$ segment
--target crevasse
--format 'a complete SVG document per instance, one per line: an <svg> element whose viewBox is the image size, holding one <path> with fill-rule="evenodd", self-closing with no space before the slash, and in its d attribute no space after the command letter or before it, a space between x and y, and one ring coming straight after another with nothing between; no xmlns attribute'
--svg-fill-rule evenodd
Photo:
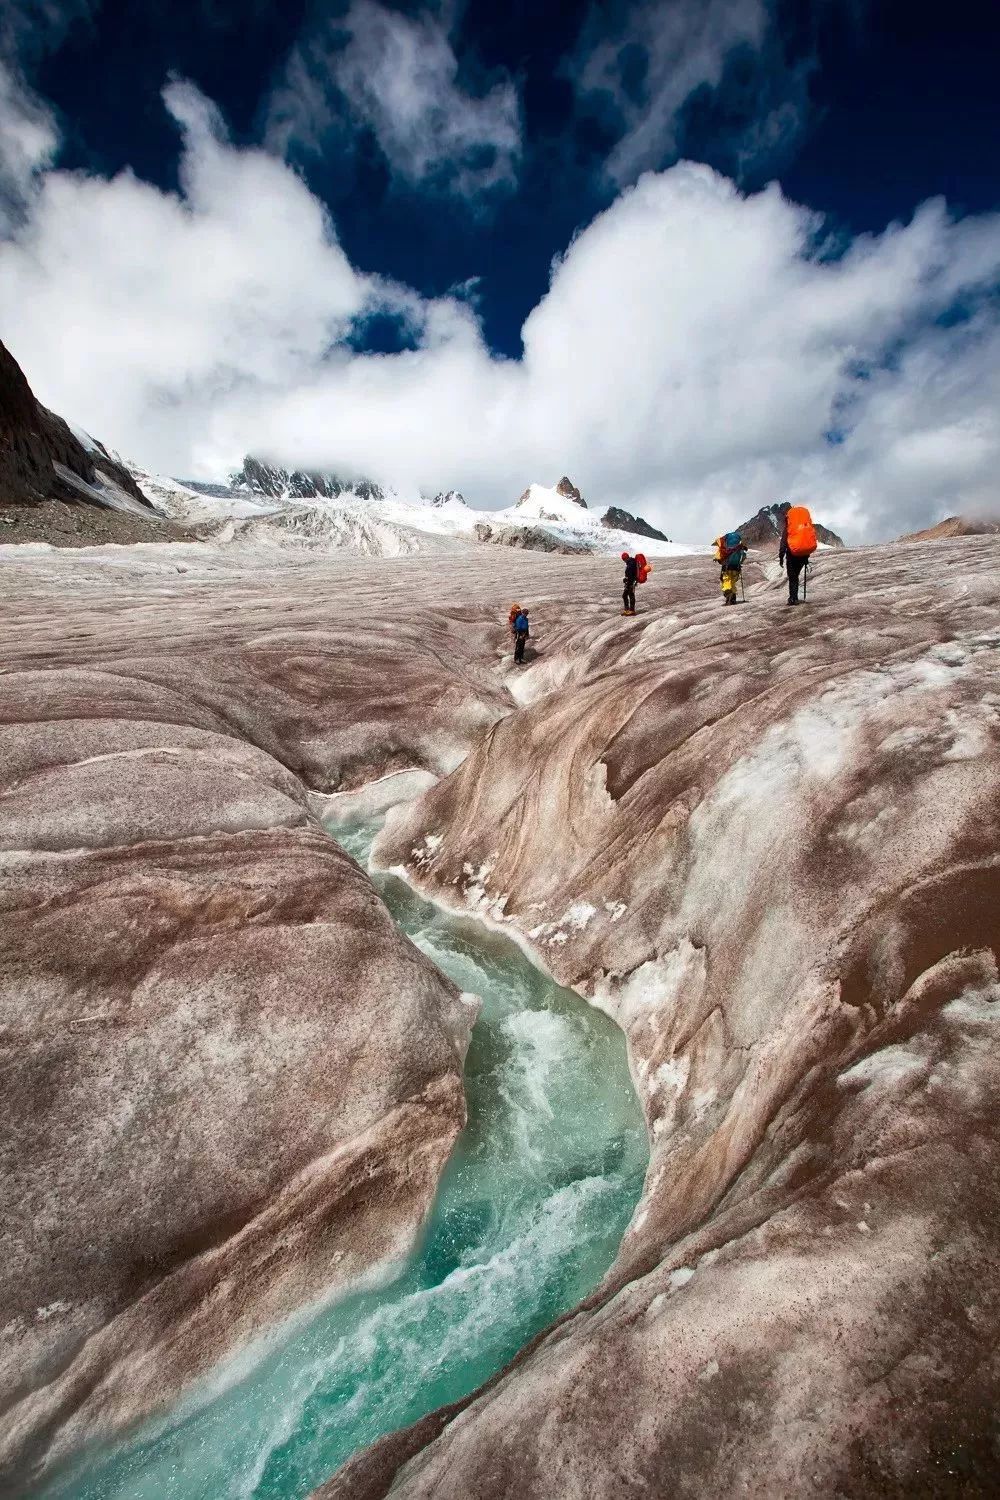
<svg viewBox="0 0 1000 1500"><path fill-rule="evenodd" d="M532 1336L584 1297L607 1271L640 1195L649 1152L641 1110L631 1084L623 1035L606 1017L542 975L512 942L469 922L459 922L424 902L393 877L375 877L387 906L408 935L460 988L484 999L465 1067L470 1120L446 1170L429 1222L413 1253L388 1283L344 1297L270 1340L266 1354L248 1369L245 1358L204 1383L175 1410L110 1451L88 1453L45 1491L54 1500L279 1500L306 1495L359 1449L474 1389L508 1361ZM338 831L339 841L364 865L378 823Z"/></svg>

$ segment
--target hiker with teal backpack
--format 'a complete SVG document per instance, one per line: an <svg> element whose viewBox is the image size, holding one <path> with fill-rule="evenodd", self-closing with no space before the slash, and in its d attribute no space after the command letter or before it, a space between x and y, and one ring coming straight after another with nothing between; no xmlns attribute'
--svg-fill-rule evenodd
<svg viewBox="0 0 1000 1500"><path fill-rule="evenodd" d="M737 590L742 581L742 567L747 555L740 533L735 531L724 534L715 540L713 556L720 565L720 584L725 606L738 603Z"/></svg>

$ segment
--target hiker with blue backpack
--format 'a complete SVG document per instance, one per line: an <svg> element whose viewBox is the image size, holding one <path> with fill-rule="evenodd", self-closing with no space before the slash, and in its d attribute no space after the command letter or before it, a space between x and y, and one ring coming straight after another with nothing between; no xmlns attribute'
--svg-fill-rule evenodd
<svg viewBox="0 0 1000 1500"><path fill-rule="evenodd" d="M734 531L724 534L715 540L713 555L720 566L720 583L724 605L733 605L738 602L737 590L742 580L741 569L748 555L739 532Z"/></svg>
<svg viewBox="0 0 1000 1500"><path fill-rule="evenodd" d="M526 608L519 608L518 613L510 620L511 632L514 638L514 662L523 665L525 645L530 633L529 626L528 612Z"/></svg>

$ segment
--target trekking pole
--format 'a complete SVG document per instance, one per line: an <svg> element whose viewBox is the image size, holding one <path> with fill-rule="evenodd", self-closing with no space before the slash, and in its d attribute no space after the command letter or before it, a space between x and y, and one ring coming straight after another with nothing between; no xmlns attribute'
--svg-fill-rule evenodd
<svg viewBox="0 0 1000 1500"><path fill-rule="evenodd" d="M745 602L745 587L742 572L741 568L739 573L741 592L741 602Z"/></svg>
<svg viewBox="0 0 1000 1500"><path fill-rule="evenodd" d="M807 557L803 571L803 602L805 602L807 598L807 591L809 567L809 560Z"/></svg>

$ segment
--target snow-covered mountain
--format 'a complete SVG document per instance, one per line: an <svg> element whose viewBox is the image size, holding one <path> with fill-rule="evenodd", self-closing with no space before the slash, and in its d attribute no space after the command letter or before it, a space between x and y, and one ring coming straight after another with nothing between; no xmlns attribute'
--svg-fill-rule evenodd
<svg viewBox="0 0 1000 1500"><path fill-rule="evenodd" d="M200 525L274 512L274 503L237 493L225 486L194 486L163 476L153 475L131 463L127 467L143 495L168 519L184 524Z"/></svg>
<svg viewBox="0 0 1000 1500"><path fill-rule="evenodd" d="M190 485L131 469L141 490L163 514L184 523L214 525L213 540L222 545L307 549L319 552L344 550L369 555L396 555L435 550L456 543L514 546L531 550L610 554L642 549L648 556L685 555L696 549L672 542L641 518L616 508L590 509L573 482L564 476L555 487L531 484L516 503L502 510L482 510L468 504L458 490L441 491L432 498L389 491L363 480L352 489L330 476L307 475L264 465L248 458L238 476L241 485Z"/></svg>
<svg viewBox="0 0 1000 1500"><path fill-rule="evenodd" d="M589 509L577 489L564 479L553 489L533 483L515 505L505 510L484 514L481 518L496 524L541 526L563 541L596 552L610 553L641 550L649 556L686 555L697 549L672 542L645 522L627 512L608 507L600 511ZM628 529L613 523L619 518L627 520Z"/></svg>

